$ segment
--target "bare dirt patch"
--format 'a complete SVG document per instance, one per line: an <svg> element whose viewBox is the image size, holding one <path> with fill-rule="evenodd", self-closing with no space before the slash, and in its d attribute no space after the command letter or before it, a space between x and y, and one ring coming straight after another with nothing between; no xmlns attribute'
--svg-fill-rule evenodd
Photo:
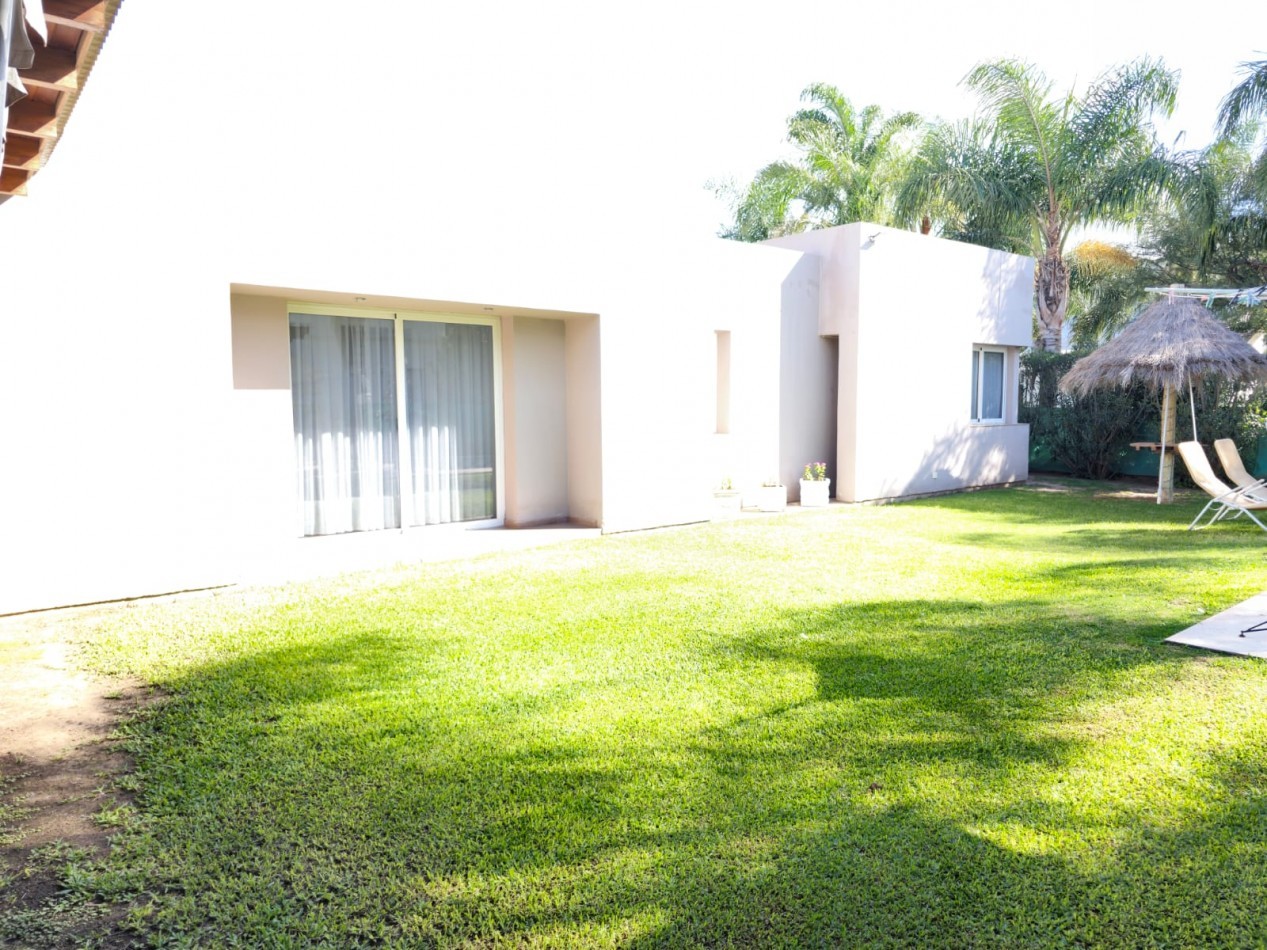
<svg viewBox="0 0 1267 950"><path fill-rule="evenodd" d="M1043 493L1068 493L1081 490L1092 489L1094 498L1145 501L1155 501L1157 488L1155 479L1123 478L1109 482L1078 481L1070 478L1056 478L1032 475L1024 485L1027 490ZM1176 492L1176 499L1186 498L1191 492L1179 488Z"/></svg>
<svg viewBox="0 0 1267 950"><path fill-rule="evenodd" d="M104 857L114 829L102 814L130 804L128 794L115 783L129 768L129 759L112 735L117 724L151 698L142 684L90 676L75 664L73 634L83 611L61 611L0 618L0 778L0 946L72 947L94 934L94 945L127 945L122 936L107 936L115 911L67 888L67 866Z"/></svg>
<svg viewBox="0 0 1267 950"><path fill-rule="evenodd" d="M1039 492L1058 493L1069 493L1073 489L1066 483L1035 477L1031 477L1025 484L1026 489Z"/></svg>
<svg viewBox="0 0 1267 950"><path fill-rule="evenodd" d="M1119 489L1094 492L1093 497L1097 499L1110 499L1127 500L1150 501L1155 502L1157 496L1155 486L1151 491L1134 486L1125 486Z"/></svg>

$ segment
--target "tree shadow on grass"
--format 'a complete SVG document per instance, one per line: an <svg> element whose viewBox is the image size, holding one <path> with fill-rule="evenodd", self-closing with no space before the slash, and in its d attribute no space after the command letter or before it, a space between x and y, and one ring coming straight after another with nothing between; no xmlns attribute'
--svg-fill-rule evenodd
<svg viewBox="0 0 1267 950"><path fill-rule="evenodd" d="M1267 856L1267 829L1262 800L1236 794L1238 768L1233 759L1210 762L1211 789L1222 798L1217 806L1174 826L1156 825L1137 814L1135 823L1096 828L1080 811L1026 801L1008 809L984 809L971 820L938 817L935 809L912 805L840 808L832 819L804 829L789 829L769 851L743 869L710 867L678 898L684 910L664 926L632 942L637 946L697 946L718 944L753 946L1257 946L1267 937L1267 924L1258 909L1267 894L1267 882L1255 870ZM684 912L710 906L718 908L713 915Z"/></svg>
<svg viewBox="0 0 1267 950"><path fill-rule="evenodd" d="M1031 604L917 600L866 602L784 612L772 622L701 634L686 661L702 664L695 681L643 679L610 667L602 654L576 653L568 686L531 687L533 675L473 697L454 695L429 669L456 648L442 641L373 630L267 650L196 669L137 734L147 822L120 847L120 858L152 869L155 935L256 944L624 943L637 946L919 944L1179 943L1207 936L1263 937L1258 911L1266 811L1252 791L1263 774L1261 759L1211 760L1212 807L1164 826L1149 822L1149 796L1120 801L1089 818L1076 789L1090 738L1069 724L1131 683L1163 684L1185 675L1189 658L1071 627L1057 610ZM1129 619L1121 624L1129 642L1150 627Z"/></svg>

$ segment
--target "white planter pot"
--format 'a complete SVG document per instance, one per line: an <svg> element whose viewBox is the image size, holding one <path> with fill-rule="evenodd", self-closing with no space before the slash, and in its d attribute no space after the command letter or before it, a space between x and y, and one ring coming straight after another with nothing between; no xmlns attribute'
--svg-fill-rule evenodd
<svg viewBox="0 0 1267 950"><path fill-rule="evenodd" d="M800 506L805 507L821 507L828 506L830 501L830 479L822 480L809 480L801 479L800 484Z"/></svg>
<svg viewBox="0 0 1267 950"><path fill-rule="evenodd" d="M785 486L763 486L757 489L757 506L759 511L766 512L782 512L786 509L787 501L787 491Z"/></svg>
<svg viewBox="0 0 1267 950"><path fill-rule="evenodd" d="M715 490L714 494L715 504L715 517L732 517L738 515L742 509L742 493L737 490Z"/></svg>

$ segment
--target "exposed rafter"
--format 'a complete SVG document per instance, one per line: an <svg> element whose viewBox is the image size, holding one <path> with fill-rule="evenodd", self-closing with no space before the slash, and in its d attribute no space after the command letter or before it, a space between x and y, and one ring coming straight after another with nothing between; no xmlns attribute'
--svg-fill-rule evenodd
<svg viewBox="0 0 1267 950"><path fill-rule="evenodd" d="M37 50L34 63L30 68L19 71L20 78L26 87L43 88L59 91L75 91L79 86L77 50L46 48Z"/></svg>
<svg viewBox="0 0 1267 950"><path fill-rule="evenodd" d="M118 10L121 0L42 0L43 16L47 29L47 39L38 36L36 27L27 29L36 51L31 66L18 70L18 76L29 95L8 108L5 120L5 140L0 179L0 201L11 196L25 194L29 180L47 161L73 108Z"/></svg>
<svg viewBox="0 0 1267 950"><path fill-rule="evenodd" d="M45 19L49 24L66 26L94 33L105 32L107 20L106 0L44 0L43 7Z"/></svg>
<svg viewBox="0 0 1267 950"><path fill-rule="evenodd" d="M9 111L8 130L11 136L14 133L41 138L56 138L59 133L59 116L54 104L27 99L20 101L11 107Z"/></svg>

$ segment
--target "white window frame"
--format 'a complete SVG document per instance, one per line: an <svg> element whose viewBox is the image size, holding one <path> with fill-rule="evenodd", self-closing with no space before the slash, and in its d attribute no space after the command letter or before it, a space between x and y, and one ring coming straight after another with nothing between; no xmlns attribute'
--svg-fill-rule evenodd
<svg viewBox="0 0 1267 950"><path fill-rule="evenodd" d="M973 361L976 377L976 391L975 396L976 412L972 413L970 404L970 423L974 425L1002 425L1006 423L1009 407L1008 390L1009 356L1007 347L983 345L973 345ZM1000 353L1003 360L1003 370L1001 379L1000 414L999 418L980 418L981 409L984 404L984 386L985 378L983 353Z"/></svg>
<svg viewBox="0 0 1267 950"><path fill-rule="evenodd" d="M501 324L501 318L452 313L404 311L389 309L346 307L297 301L287 301L287 323L291 314L302 314L394 320L394 345L398 436L397 441L401 528L384 530L401 532L420 530L431 532L457 531L505 526L505 454L504 447ZM412 491L406 492L406 486L412 484L412 461L408 450L408 425L405 410L404 325L407 321L482 325L492 328L495 442L495 517L440 525L416 525ZM298 535L304 538L302 505L304 501L299 498Z"/></svg>

